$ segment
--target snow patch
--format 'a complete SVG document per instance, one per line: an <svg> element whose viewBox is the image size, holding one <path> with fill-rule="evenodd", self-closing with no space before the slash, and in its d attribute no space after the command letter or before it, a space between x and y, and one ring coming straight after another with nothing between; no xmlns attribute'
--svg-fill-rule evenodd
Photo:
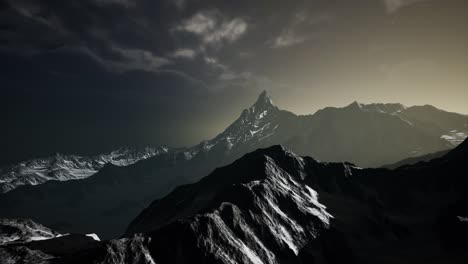
<svg viewBox="0 0 468 264"><path fill-rule="evenodd" d="M448 135L442 135L441 138L447 141L454 146L456 146L463 142L467 137L468 139L468 132L460 132L456 130L452 130Z"/></svg>
<svg viewBox="0 0 468 264"><path fill-rule="evenodd" d="M100 239L97 234L93 233L89 234L87 234L85 235L92 238L96 241L100 241Z"/></svg>

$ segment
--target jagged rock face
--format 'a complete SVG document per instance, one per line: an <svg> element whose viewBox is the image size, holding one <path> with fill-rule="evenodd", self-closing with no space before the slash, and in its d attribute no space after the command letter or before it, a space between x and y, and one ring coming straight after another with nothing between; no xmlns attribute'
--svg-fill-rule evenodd
<svg viewBox="0 0 468 264"><path fill-rule="evenodd" d="M249 108L244 110L239 118L214 140L226 140L230 148L238 146L239 143L246 144L257 144L263 140L267 139L272 136L275 135L281 121L278 120L280 111L273 103L270 97L264 91L259 97L256 103Z"/></svg>
<svg viewBox="0 0 468 264"><path fill-rule="evenodd" d="M85 157L74 155L67 155L57 154L54 156L42 159L33 159L14 165L0 168L0 193L5 193L23 185L34 185L41 184L50 180L64 181L82 179L86 178L94 174L108 163L119 166L127 166L136 163L137 161L145 159L168 152L168 148L162 147L147 147L139 149L132 149L124 148L100 155Z"/></svg>
<svg viewBox="0 0 468 264"><path fill-rule="evenodd" d="M168 223L172 219L182 218L218 206L222 203L235 199L243 201L254 198L257 203L236 205L237 206L258 206L261 200L263 207L270 207L278 203L278 199L294 198L294 203L302 203L317 202L316 193L305 184L305 160L280 146L275 146L264 151L265 155L261 155L256 152L249 154L230 165L217 170L196 184L178 187L174 192L162 199L156 201L140 214L129 227L127 234L150 231ZM177 208L171 208L174 201L180 201ZM319 164L310 158L309 162Z"/></svg>
<svg viewBox="0 0 468 264"><path fill-rule="evenodd" d="M317 193L305 183L304 160L280 147L268 150L274 155L248 157L215 172L195 185L180 188L165 198L154 203L139 216L130 226L127 233L156 231L151 234L154 242L149 245L156 262L167 263L186 263L192 261L196 263L280 263L290 260L295 263L294 259L325 229L329 226L331 216L320 202ZM180 201L173 210L165 210L174 205L174 201ZM189 240L191 242L181 245L176 241ZM161 236L165 237L164 244L156 238ZM167 253L159 255L158 252L164 248ZM183 232L172 232L176 230L183 230ZM172 233L173 238L167 237Z"/></svg>

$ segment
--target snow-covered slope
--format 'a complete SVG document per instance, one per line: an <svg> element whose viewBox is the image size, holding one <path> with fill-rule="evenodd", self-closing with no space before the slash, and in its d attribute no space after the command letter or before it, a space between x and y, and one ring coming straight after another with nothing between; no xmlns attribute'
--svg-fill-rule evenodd
<svg viewBox="0 0 468 264"><path fill-rule="evenodd" d="M287 111L281 110L273 104L272 100L267 93L263 91L252 106L243 110L240 116L229 126L221 133L211 140L204 141L192 147L181 149L180 151L187 160L199 157L224 157L222 165L229 163L245 154L258 148L268 146L282 142L293 135L299 122L296 122L297 116Z"/></svg>
<svg viewBox="0 0 468 264"><path fill-rule="evenodd" d="M95 173L108 163L119 166L127 166L136 163L137 161L145 159L168 152L168 148L164 147L145 147L132 149L128 148L122 148L108 153L92 156L87 156L67 155L57 154L51 157L28 160L12 166L0 168L0 192L3 193L7 192L22 185L35 185L43 183L50 180L66 181L87 178Z"/></svg>
<svg viewBox="0 0 468 264"><path fill-rule="evenodd" d="M219 144L219 142L225 142L230 149L240 144L247 144L250 142L260 142L274 135L279 125L275 118L280 110L275 106L274 106L272 101L265 91L263 91L255 103L249 108L244 110L239 118L233 123L222 133L212 140L207 142L210 145Z"/></svg>

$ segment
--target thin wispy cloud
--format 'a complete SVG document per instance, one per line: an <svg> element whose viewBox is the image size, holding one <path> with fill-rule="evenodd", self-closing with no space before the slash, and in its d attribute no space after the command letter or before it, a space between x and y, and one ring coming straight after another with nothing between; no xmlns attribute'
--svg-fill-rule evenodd
<svg viewBox="0 0 468 264"><path fill-rule="evenodd" d="M223 42L233 42L240 38L247 30L248 24L243 19L239 18L228 19L224 17L218 12L213 11L209 12L205 11L206 12L199 12L175 27L175 30L193 34L199 37L204 44L219 44Z"/></svg>
<svg viewBox="0 0 468 264"><path fill-rule="evenodd" d="M291 21L272 41L270 41L272 48L283 48L292 46L300 44L306 41L311 38L309 30L310 30L310 27L314 26L331 21L333 18L332 16L326 13L322 13L310 15L302 11L296 13L292 16Z"/></svg>
<svg viewBox="0 0 468 264"><path fill-rule="evenodd" d="M288 29L283 31L280 35L275 38L272 45L273 48L280 48L292 46L298 44L299 44L307 40L307 37L298 35L292 29Z"/></svg>
<svg viewBox="0 0 468 264"><path fill-rule="evenodd" d="M195 58L196 54L195 50L191 49L183 48L181 49L177 49L172 55L172 57L179 58L187 59L191 59Z"/></svg>
<svg viewBox="0 0 468 264"><path fill-rule="evenodd" d="M384 5L385 5L386 11L389 15L390 14L397 12L400 9L404 7L415 3L425 1L423 0L383 0Z"/></svg>
<svg viewBox="0 0 468 264"><path fill-rule="evenodd" d="M172 63L170 60L165 58L154 55L152 52L146 50L136 49L128 49L115 47L111 48L121 57L118 59L113 59L105 58L96 52L86 47L76 47L74 48L64 48L68 51L84 54L92 59L107 70L111 72L120 73L136 70L144 71L149 72L160 72L161 67Z"/></svg>
<svg viewBox="0 0 468 264"><path fill-rule="evenodd" d="M223 72L228 71L229 67L223 64L224 63L219 62L217 58L213 57L205 56L204 59L205 63L215 69L220 70Z"/></svg>
<svg viewBox="0 0 468 264"><path fill-rule="evenodd" d="M124 62L116 63L115 66L117 69L128 70L135 70L154 71L152 72L159 70L162 66L172 63L168 59L154 55L152 52L146 50L138 49L130 49L114 48L114 50L120 53L124 58Z"/></svg>

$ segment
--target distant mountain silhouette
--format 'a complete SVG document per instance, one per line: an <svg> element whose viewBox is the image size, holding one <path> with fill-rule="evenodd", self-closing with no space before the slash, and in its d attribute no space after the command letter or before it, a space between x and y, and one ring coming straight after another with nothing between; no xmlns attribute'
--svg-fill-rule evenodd
<svg viewBox="0 0 468 264"><path fill-rule="evenodd" d="M417 157L408 158L392 164L382 166L382 168L394 169L403 166L408 165L412 165L416 164L420 162L427 162L434 159L439 158L445 155L451 151L449 150L444 150L438 152L425 155Z"/></svg>

